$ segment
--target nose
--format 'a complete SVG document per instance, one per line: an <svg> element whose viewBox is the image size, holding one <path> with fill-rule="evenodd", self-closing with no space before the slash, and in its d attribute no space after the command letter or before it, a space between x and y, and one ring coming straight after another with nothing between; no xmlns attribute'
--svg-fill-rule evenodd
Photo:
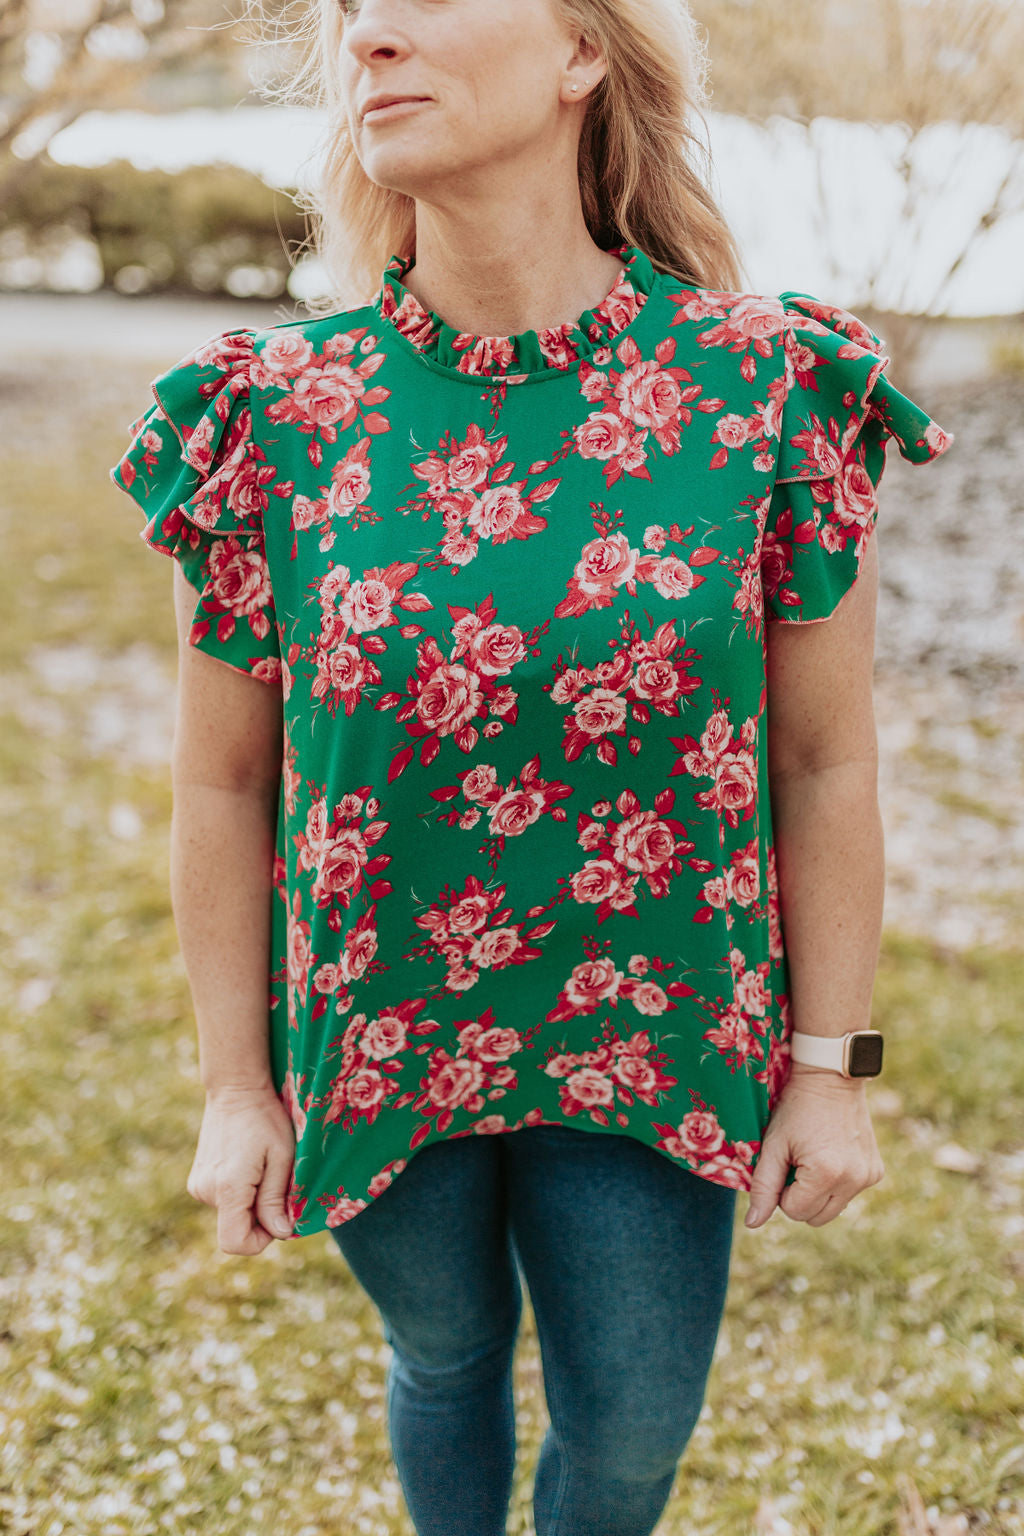
<svg viewBox="0 0 1024 1536"><path fill-rule="evenodd" d="M407 57L410 51L408 41L390 17L393 13L393 6L385 0L363 0L357 11L343 23L342 43L356 61L365 66L385 60L394 60Z"/></svg>

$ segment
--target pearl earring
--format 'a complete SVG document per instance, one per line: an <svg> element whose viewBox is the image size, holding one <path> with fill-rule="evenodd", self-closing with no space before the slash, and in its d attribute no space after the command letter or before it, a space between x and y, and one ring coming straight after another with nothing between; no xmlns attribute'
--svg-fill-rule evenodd
<svg viewBox="0 0 1024 1536"><path fill-rule="evenodd" d="M575 83L571 87L572 90L575 91L579 88L578 87Z"/></svg>

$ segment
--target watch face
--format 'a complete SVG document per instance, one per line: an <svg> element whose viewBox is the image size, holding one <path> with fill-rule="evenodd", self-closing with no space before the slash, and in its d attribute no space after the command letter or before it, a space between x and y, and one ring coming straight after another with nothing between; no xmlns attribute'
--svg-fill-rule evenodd
<svg viewBox="0 0 1024 1536"><path fill-rule="evenodd" d="M850 1041L849 1071L851 1076L856 1077L874 1076L879 1074L882 1066L883 1038L879 1032L878 1033L854 1034Z"/></svg>

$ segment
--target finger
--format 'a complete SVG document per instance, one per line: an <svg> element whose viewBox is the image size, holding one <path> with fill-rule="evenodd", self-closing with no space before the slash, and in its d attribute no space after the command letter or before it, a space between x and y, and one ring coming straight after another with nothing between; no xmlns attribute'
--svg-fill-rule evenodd
<svg viewBox="0 0 1024 1536"><path fill-rule="evenodd" d="M218 1221L218 1240L224 1252L247 1253L252 1251L251 1238L257 1230L253 1208L257 1186L256 1182L244 1176L234 1176L218 1180L217 1193Z"/></svg>
<svg viewBox="0 0 1024 1536"><path fill-rule="evenodd" d="M795 1221L807 1222L819 1214L832 1194L838 1187L836 1170L822 1168L813 1164L798 1165L794 1181L784 1192L780 1200L780 1207L789 1218Z"/></svg>
<svg viewBox="0 0 1024 1536"><path fill-rule="evenodd" d="M744 1224L749 1227L758 1227L768 1220L779 1201L780 1192L784 1187L789 1168L788 1154L781 1141L774 1143L766 1140L750 1184L748 1209Z"/></svg>
<svg viewBox="0 0 1024 1536"><path fill-rule="evenodd" d="M286 1203L294 1158L291 1150L271 1148L268 1153L265 1173L259 1187L255 1208L256 1215L265 1230L280 1239L291 1235L292 1223L286 1208Z"/></svg>
<svg viewBox="0 0 1024 1536"><path fill-rule="evenodd" d="M834 1191L820 1211L813 1217L808 1220L807 1224L816 1227L823 1226L842 1213L843 1213L850 1201Z"/></svg>
<svg viewBox="0 0 1024 1536"><path fill-rule="evenodd" d="M233 1208L219 1208L218 1241L220 1247L225 1253L247 1256L259 1253L273 1241L273 1235L265 1231L253 1218L251 1207L244 1210Z"/></svg>

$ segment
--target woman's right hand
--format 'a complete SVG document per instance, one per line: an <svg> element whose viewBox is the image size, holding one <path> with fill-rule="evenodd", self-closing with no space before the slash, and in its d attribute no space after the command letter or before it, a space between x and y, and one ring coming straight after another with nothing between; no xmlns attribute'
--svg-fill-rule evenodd
<svg viewBox="0 0 1024 1536"><path fill-rule="evenodd" d="M187 1191L194 1198L218 1209L218 1243L223 1252L251 1256L262 1251L275 1238L292 1236L293 1226L284 1209L294 1161L295 1139L291 1118L274 1088L228 1087L208 1089L197 1149L187 1182Z"/></svg>

